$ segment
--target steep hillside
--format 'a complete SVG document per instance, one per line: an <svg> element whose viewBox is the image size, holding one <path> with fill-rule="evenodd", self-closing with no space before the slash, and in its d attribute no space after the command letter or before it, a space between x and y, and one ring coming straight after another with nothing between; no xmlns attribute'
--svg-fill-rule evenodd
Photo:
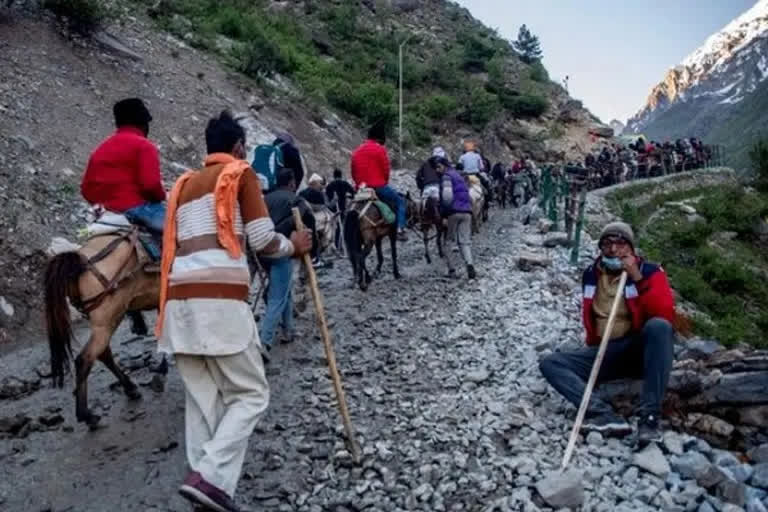
<svg viewBox="0 0 768 512"><path fill-rule="evenodd" d="M85 203L80 199L79 184L90 151L112 130L111 105L119 98L138 95L147 101L155 119L149 136L159 146L167 186L185 169L200 163L204 148L202 135L206 119L227 107L240 116L248 129L249 146L270 141L276 132L287 130L295 135L310 169L328 175L333 167L347 168L349 153L362 138L364 126L379 106L390 114L397 104L389 56L396 55L396 45L366 61L370 70L345 70L345 55L358 47L360 60L374 47L357 39L359 34L376 34L385 29L372 21L382 18L396 34L418 34L408 45L407 69L423 71L406 81L407 164L410 168L429 151L429 140L414 138L415 116L431 111L428 127L430 138L455 152L464 136L478 137L491 160L510 159L527 151L539 160L575 156L589 147L588 126L597 120L555 84L530 78L531 69L509 53L503 60L510 66L502 90L523 86L547 99L547 111L539 117L520 117L496 104L500 96L490 92L494 70L481 71L470 66L429 68L438 47L452 48L455 56L475 43L457 44L457 30L439 31L437 26L470 27L494 48L506 45L455 5L445 2L367 2L353 5L361 13L374 7L377 13L359 17L366 30L355 29L342 40L334 23L344 25L339 5L323 2L253 2L254 9L264 9L263 27L293 27L301 33L270 37L286 53L302 47L306 53L289 53L302 65L329 63L329 75L309 75L304 67L249 76L238 71L238 39L216 36L217 26L209 17L196 18L195 12L215 13L225 2L190 1L118 3L117 15L89 40L65 31L33 0L16 0L10 10L0 7L0 61L4 73L0 85L0 219L0 343L22 328L39 328L40 284L46 249L55 235L73 239L84 222ZM458 95L468 89L490 99L491 118L484 122L461 114L479 105L476 98L460 100ZM370 111L355 112L342 98L358 93L362 105L379 105ZM421 83L442 69L446 85ZM311 33L327 36L327 54L311 38ZM387 89L388 104L376 101L378 88ZM453 109L440 115L432 111L444 102ZM444 32L453 43L442 43L431 34ZM453 24L439 25L452 16L459 16ZM189 27L186 33L174 27L174 23ZM380 45L396 35L376 39ZM234 37L237 29L221 29ZM183 7L188 18L174 11ZM481 58L478 66L491 65Z"/></svg>
<svg viewBox="0 0 768 512"><path fill-rule="evenodd" d="M765 79L768 75L768 0L759 0L754 6L711 37L679 65L669 71L663 81L652 90L646 104L627 124L627 132L645 133L652 137L664 138L694 135L701 137L706 141L726 145L732 163L742 165L746 160L746 151L754 136L764 132L766 110L760 107L767 101Z"/></svg>

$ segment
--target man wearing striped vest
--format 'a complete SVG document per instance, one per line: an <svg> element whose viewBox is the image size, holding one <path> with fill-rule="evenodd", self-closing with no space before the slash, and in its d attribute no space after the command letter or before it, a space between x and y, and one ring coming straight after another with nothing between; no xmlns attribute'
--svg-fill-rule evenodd
<svg viewBox="0 0 768 512"><path fill-rule="evenodd" d="M169 199L164 234L159 315L157 329L160 351L173 355L186 392L185 418L186 450L190 471L179 491L188 500L207 509L223 512L238 511L233 499L250 437L261 414L268 405L269 391L264 372L257 326L247 302L250 280L245 248L267 259L303 255L312 245L307 231L291 233L290 239L276 232L264 201L257 176L245 161L245 131L226 111L209 122L205 133L208 155L201 170L188 172L177 180Z"/></svg>

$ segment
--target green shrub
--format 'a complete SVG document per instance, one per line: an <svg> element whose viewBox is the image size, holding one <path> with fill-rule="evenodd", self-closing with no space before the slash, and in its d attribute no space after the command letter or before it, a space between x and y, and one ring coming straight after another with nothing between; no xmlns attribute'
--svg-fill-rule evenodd
<svg viewBox="0 0 768 512"><path fill-rule="evenodd" d="M458 103L456 99L450 96L443 94L435 94L422 101L420 109L424 115L430 119L437 120L443 120L455 114L458 107Z"/></svg>
<svg viewBox="0 0 768 512"><path fill-rule="evenodd" d="M528 118L532 118L537 117L546 112L549 107L549 103L547 99L537 95L524 94L520 95L513 95L509 96L503 95L502 97L503 106L512 113L515 117Z"/></svg>
<svg viewBox="0 0 768 512"><path fill-rule="evenodd" d="M423 146L428 145L431 141L431 130L429 120L419 113L410 113L405 116L404 123L404 127L407 137L408 146Z"/></svg>
<svg viewBox="0 0 768 512"><path fill-rule="evenodd" d="M548 73L546 69L540 60L536 60L531 64L530 75L531 80L536 82L545 83L549 81L549 77Z"/></svg>
<svg viewBox="0 0 768 512"><path fill-rule="evenodd" d="M756 142L755 142L749 152L749 157L752 165L752 169L755 177L756 187L763 192L768 192L768 139L760 139Z"/></svg>
<svg viewBox="0 0 768 512"><path fill-rule="evenodd" d="M88 35L97 30L110 19L114 17L115 12L103 3L105 2L98 0L44 0L43 6L50 11L60 20L66 20L69 29L83 35Z"/></svg>
<svg viewBox="0 0 768 512"><path fill-rule="evenodd" d="M461 101L462 110L459 114L458 119L471 124L477 128L483 128L496 114L500 106L500 104L497 96L488 92L481 86L475 86L470 88L467 94Z"/></svg>
<svg viewBox="0 0 768 512"><path fill-rule="evenodd" d="M733 231L742 236L750 236L756 223L768 213L768 201L760 195L746 192L741 186L724 187L699 202L697 210L710 221L715 231Z"/></svg>
<svg viewBox="0 0 768 512"><path fill-rule="evenodd" d="M388 122L396 117L395 101L396 91L391 85L379 82L366 82L354 84L355 85L337 79L334 86L329 88L327 95L331 104L347 112L360 118L367 124L380 120Z"/></svg>
<svg viewBox="0 0 768 512"><path fill-rule="evenodd" d="M296 63L292 61L290 54L275 43L265 34L261 30L249 33L249 41L242 47L236 47L233 51L238 71L254 78L271 77L275 72L282 73L290 72L295 69Z"/></svg>
<svg viewBox="0 0 768 512"><path fill-rule="evenodd" d="M496 50L488 39L474 34L464 36L462 42L464 51L462 67L465 71L472 72L482 72L487 70L487 66L489 62L496 54Z"/></svg>

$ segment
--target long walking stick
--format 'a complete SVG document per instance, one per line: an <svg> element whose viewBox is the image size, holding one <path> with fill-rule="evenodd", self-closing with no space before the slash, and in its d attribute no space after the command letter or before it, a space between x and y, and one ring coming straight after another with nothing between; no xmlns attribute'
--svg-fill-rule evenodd
<svg viewBox="0 0 768 512"><path fill-rule="evenodd" d="M311 263L310 254L304 254L302 258L308 275L310 288L315 306L317 319L321 332L330 373L332 378L345 431L353 458L356 463L360 463L360 450L357 442L347 406L340 375L337 370L335 354L332 344L325 314L323 302L320 293L314 268ZM294 207L292 211L296 229L301 230L305 228L300 216L299 209Z"/></svg>
<svg viewBox="0 0 768 512"><path fill-rule="evenodd" d="M577 415L567 446L562 463L561 468L565 469L571 458L580 429L591 397L592 392L598 376L600 368L608 343L610 334L613 328L620 299L623 300L623 293L627 278L627 274L624 270L621 275L618 287L598 351L591 372Z"/></svg>

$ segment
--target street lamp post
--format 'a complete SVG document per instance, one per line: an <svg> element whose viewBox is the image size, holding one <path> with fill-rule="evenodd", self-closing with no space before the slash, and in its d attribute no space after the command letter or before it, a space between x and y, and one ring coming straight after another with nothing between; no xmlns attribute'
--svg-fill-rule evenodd
<svg viewBox="0 0 768 512"><path fill-rule="evenodd" d="M403 49L407 42L412 38L414 34L410 34L399 46L399 128L398 132L399 140L399 154L400 166L403 167L403 149L402 145L403 135Z"/></svg>

